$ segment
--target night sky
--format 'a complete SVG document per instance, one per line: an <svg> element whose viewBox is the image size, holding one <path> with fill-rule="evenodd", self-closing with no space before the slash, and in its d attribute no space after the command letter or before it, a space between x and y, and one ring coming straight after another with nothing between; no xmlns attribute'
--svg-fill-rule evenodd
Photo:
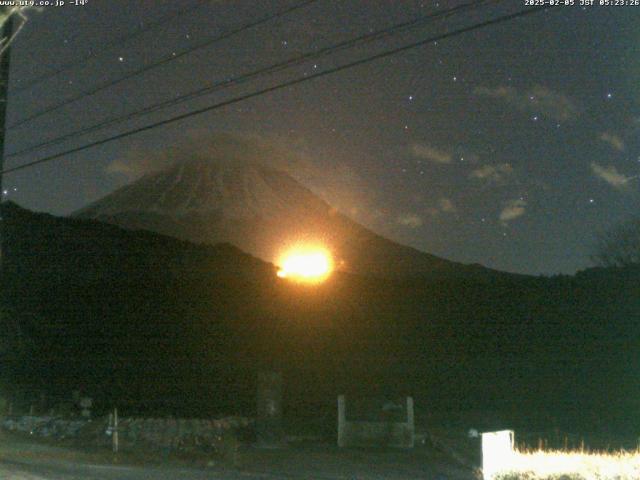
<svg viewBox="0 0 640 480"><path fill-rule="evenodd" d="M414 49L235 104L5 176L6 197L30 209L65 215L107 194L132 179L121 166L191 138L223 132L258 135L313 162L316 174L306 182L332 205L384 236L449 259L521 273L542 274L571 273L589 266L596 235L639 212L640 197L640 7L558 7L435 42ZM89 0L86 6L67 6L28 12L30 19L13 46L8 119L9 126L30 115L149 64L296 3L288 1L239 1ZM6 147L7 154L228 78L464 2L319 0L282 17L183 56L160 67L9 130ZM7 168L303 75L307 76L379 52L526 8L521 0L500 1L397 35L175 106L33 153L6 158ZM191 4L200 6L28 89L19 90L27 83Z"/></svg>

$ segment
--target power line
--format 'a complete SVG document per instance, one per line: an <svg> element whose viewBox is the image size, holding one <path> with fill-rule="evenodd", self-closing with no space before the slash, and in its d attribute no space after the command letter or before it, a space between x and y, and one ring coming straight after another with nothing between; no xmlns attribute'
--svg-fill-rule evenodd
<svg viewBox="0 0 640 480"><path fill-rule="evenodd" d="M167 107L172 106L227 88L238 85L257 77L278 72L303 63L312 59L318 59L342 50L358 46L385 38L401 31L420 26L438 18L446 18L462 11L478 7L486 3L498 3L504 0L476 0L452 8L416 18L409 21L386 28L326 47L317 51L305 53L276 64L217 82L189 93L158 103L130 113L107 119L99 123L22 149L8 154L7 157L12 157L32 152L41 148L58 144L77 136L83 135L148 114Z"/></svg>
<svg viewBox="0 0 640 480"><path fill-rule="evenodd" d="M7 97L10 71L11 45L15 34L14 27L14 13L7 5L0 8L0 14L5 17L0 28L0 42L4 42L5 46L0 54L0 170L4 168L4 152L6 136L5 125L7 106ZM3 178L2 173L0 173L0 202L2 197L2 184ZM0 247L3 239L0 234ZM0 227L1 225L1 217L0 219ZM2 254L0 248L0 255Z"/></svg>
<svg viewBox="0 0 640 480"><path fill-rule="evenodd" d="M8 127L10 131L30 121L57 110L65 106L119 84L125 81L138 76L165 64L178 59L199 49L206 47L249 29L260 25L316 2L317 0L305 0L292 6L282 10L274 14L269 14L249 23L188 48L181 52L168 55L155 62L142 67L114 80L103 83L86 92L81 92L80 94L53 105L26 117L16 122Z"/></svg>
<svg viewBox="0 0 640 480"><path fill-rule="evenodd" d="M186 7L170 13L153 22L151 22L140 28L126 35L120 37L104 44L101 49L91 51L85 56L75 60L70 61L47 73L41 75L27 82L20 87L13 90L12 94L18 94L29 89L66 71L74 68L96 57L104 52L124 44L154 28L162 24L191 12L199 8L212 0L197 0L195 4Z"/></svg>
<svg viewBox="0 0 640 480"><path fill-rule="evenodd" d="M0 174L10 173L55 160L70 154L75 153L116 140L122 139L146 131L218 109L233 104L255 97L338 72L346 69L365 64L403 52L436 41L452 37L486 27L494 25L552 8L550 5L544 5L502 16L449 32L430 37L407 45L389 50L314 74L294 79L221 102L196 110L157 122L93 142L11 168L3 170Z"/></svg>

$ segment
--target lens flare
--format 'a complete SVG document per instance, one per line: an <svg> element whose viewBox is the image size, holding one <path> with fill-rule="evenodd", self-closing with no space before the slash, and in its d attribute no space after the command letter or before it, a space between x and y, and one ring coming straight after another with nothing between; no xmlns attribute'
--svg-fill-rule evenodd
<svg viewBox="0 0 640 480"><path fill-rule="evenodd" d="M277 273L277 277L307 282L319 282L325 280L330 274L333 269L333 263L330 255L326 250L318 248L297 248L292 251L285 254L280 262L281 268Z"/></svg>

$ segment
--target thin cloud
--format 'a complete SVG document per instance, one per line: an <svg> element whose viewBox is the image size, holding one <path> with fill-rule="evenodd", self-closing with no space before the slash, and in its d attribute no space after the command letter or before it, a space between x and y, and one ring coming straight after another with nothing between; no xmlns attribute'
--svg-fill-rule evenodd
<svg viewBox="0 0 640 480"><path fill-rule="evenodd" d="M457 209L453 202L449 199L444 197L439 199L438 203L439 209L443 212L448 213L452 213L457 211Z"/></svg>
<svg viewBox="0 0 640 480"><path fill-rule="evenodd" d="M447 164L451 163L453 158L451 153L443 150L426 145L414 143L410 147L410 151L413 156L422 159L442 164Z"/></svg>
<svg viewBox="0 0 640 480"><path fill-rule="evenodd" d="M128 154L110 163L106 168L106 172L112 174L119 182L126 183L136 180L146 174L150 174L164 170L174 164L195 159L208 159L214 162L227 162L236 163L244 161L266 165L285 172L328 202L332 207L371 228L377 227L379 220L375 213L377 202L376 194L354 168L338 160L326 161L326 154L314 150L304 142L293 139L239 132L222 132L212 133L205 130L194 130L186 133L183 139L170 146L152 150L140 148L131 149Z"/></svg>
<svg viewBox="0 0 640 480"><path fill-rule="evenodd" d="M608 144L614 149L621 152L625 150L625 144L621 137L615 134L608 132L604 132L600 134L599 139L604 142Z"/></svg>
<svg viewBox="0 0 640 480"><path fill-rule="evenodd" d="M622 188L626 186L631 179L631 177L628 177L619 172L613 165L606 166L602 166L595 162L591 162L591 169L594 174L599 178L603 180L615 188Z"/></svg>
<svg viewBox="0 0 640 480"><path fill-rule="evenodd" d="M262 137L254 134L222 132L213 133L193 131L186 134L184 138L175 144L158 150L133 149L124 157L111 162L105 170L109 173L123 175L129 180L133 180L143 175L162 170L174 164L198 158L216 161L260 163L284 171L299 179L321 175L320 170L308 155L287 147L275 138ZM333 165L332 169L341 168Z"/></svg>
<svg viewBox="0 0 640 480"><path fill-rule="evenodd" d="M522 199L515 199L507 202L504 207L499 216L500 222L505 225L509 222L518 218L525 214L526 210L527 202Z"/></svg>
<svg viewBox="0 0 640 480"><path fill-rule="evenodd" d="M571 121L577 119L580 113L579 109L573 100L564 94L554 91L542 85L536 85L527 91L520 91L514 87L508 86L498 86L493 88L487 87L478 87L474 89L474 94L478 96L483 96L502 100L513 107L521 111L529 113L534 113L558 121Z"/></svg>
<svg viewBox="0 0 640 480"><path fill-rule="evenodd" d="M155 157L149 157L137 149L135 152L130 152L128 156L124 159L117 159L108 164L105 169L108 174L123 176L129 181L135 180L145 174L155 172L167 167L172 163L166 157L164 162Z"/></svg>
<svg viewBox="0 0 640 480"><path fill-rule="evenodd" d="M419 218L422 220L425 217L436 217L442 214L449 214L457 212L457 207L451 199L445 197L441 197L434 201L428 201L421 195L415 195L412 197L413 203L417 204L420 214L424 216ZM414 224L415 217L419 215L407 214L398 216L398 223L403 224Z"/></svg>
<svg viewBox="0 0 640 480"><path fill-rule="evenodd" d="M494 182L501 182L512 176L514 172L513 168L508 162L503 164L493 165L485 165L473 170L469 175L470 178Z"/></svg>
<svg viewBox="0 0 640 480"><path fill-rule="evenodd" d="M411 228L418 228L423 225L423 218L415 214L405 214L397 217L397 223L404 226Z"/></svg>

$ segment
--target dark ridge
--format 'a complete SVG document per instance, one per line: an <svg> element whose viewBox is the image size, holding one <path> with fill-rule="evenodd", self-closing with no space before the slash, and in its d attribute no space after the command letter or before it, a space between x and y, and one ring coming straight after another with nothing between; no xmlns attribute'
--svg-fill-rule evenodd
<svg viewBox="0 0 640 480"><path fill-rule="evenodd" d="M276 277L275 268L230 245L199 245L148 232L127 230L89 220L70 219L32 213L8 202L3 205L2 337L2 374L24 402L45 391L53 403L78 388L94 397L99 411L118 405L124 413L201 415L224 413L252 413L257 371L276 367L285 374L287 417L333 431L336 394L413 394L422 416L439 412L454 416L466 411L493 412L486 427L559 427L569 431L605 429L638 432L640 415L640 381L635 373L640 345L640 273L639 268L591 269L574 276L530 277L508 275L440 277L396 279L337 273L318 286L301 286Z"/></svg>

